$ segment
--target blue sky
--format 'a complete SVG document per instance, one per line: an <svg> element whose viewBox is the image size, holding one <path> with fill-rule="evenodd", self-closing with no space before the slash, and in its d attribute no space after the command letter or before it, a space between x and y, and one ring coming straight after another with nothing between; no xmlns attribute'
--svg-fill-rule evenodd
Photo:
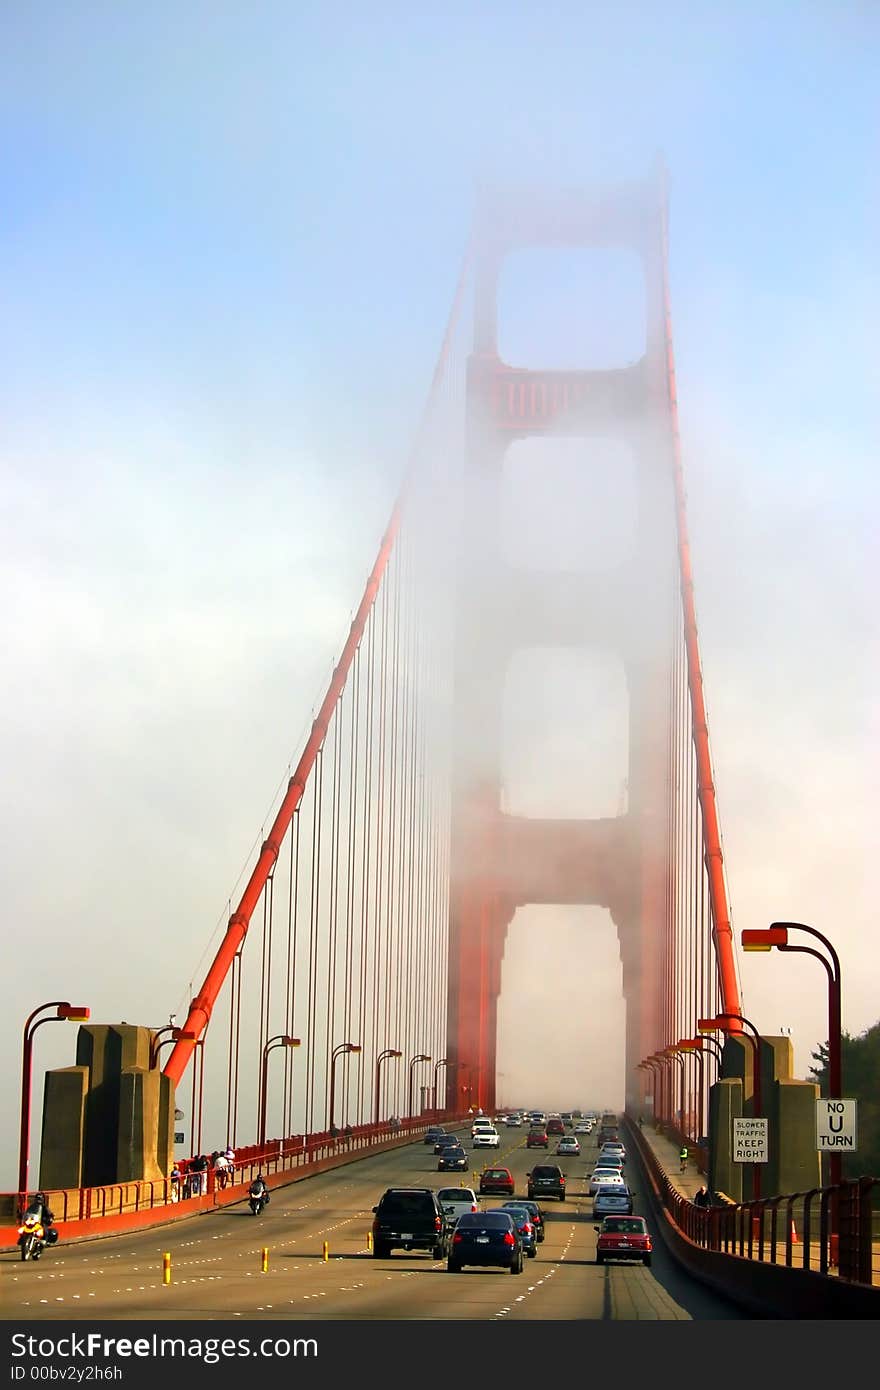
<svg viewBox="0 0 880 1390"><path fill-rule="evenodd" d="M187 964L210 934L337 655L385 523L440 340L478 188L485 182L569 184L644 174L660 150L670 170L673 318L706 685L735 927L797 917L835 935L845 967L844 1024L856 1033L876 1022L880 962L868 892L869 786L876 785L876 389L868 336L877 319L877 8L869 3L670 4L500 4L381 4L6 4L0 17L0 140L5 170L0 339L4 686L2 715L4 895L14 932L36 945L39 964L26 991L7 971L1 1012L7 1108L15 1106L20 1025L32 1004L85 984L95 1017L125 1010L132 970L158 1023L177 1004ZM825 1031L822 985L809 970L783 975L764 958L743 963L748 1016L794 1029L798 1075ZM134 941L99 990L87 967L128 916ZM45 1040L44 1066L69 1061L59 1040ZM546 350L560 340L551 314Z"/></svg>

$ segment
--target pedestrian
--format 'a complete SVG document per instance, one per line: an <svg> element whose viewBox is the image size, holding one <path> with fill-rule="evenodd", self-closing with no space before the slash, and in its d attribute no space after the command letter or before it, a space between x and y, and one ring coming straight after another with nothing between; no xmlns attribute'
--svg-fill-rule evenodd
<svg viewBox="0 0 880 1390"><path fill-rule="evenodd" d="M687 1145L683 1145L680 1150L679 1154L680 1168L680 1173L685 1173L686 1171L689 1154L689 1151Z"/></svg>
<svg viewBox="0 0 880 1390"><path fill-rule="evenodd" d="M708 1192L705 1186L701 1186L694 1196L693 1201L694 1205L700 1207L704 1208L709 1206L710 1200Z"/></svg>
<svg viewBox="0 0 880 1390"><path fill-rule="evenodd" d="M170 1173L170 1198L173 1203L179 1200L181 1189L181 1180L182 1176L180 1168L176 1160L172 1165Z"/></svg>
<svg viewBox="0 0 880 1390"><path fill-rule="evenodd" d="M214 1157L213 1162L213 1170L216 1184L220 1189L224 1189L228 1183L230 1175L230 1167L225 1152L217 1152Z"/></svg>

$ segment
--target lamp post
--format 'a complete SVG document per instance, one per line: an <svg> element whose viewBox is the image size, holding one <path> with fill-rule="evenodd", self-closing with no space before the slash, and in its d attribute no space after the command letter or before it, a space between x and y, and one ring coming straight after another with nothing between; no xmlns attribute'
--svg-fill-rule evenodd
<svg viewBox="0 0 880 1390"><path fill-rule="evenodd" d="M431 1061L430 1055L422 1053L416 1055L410 1059L409 1066L408 1091L408 1109L407 1113L410 1118L414 1118L413 1105L413 1073L415 1065L420 1062Z"/></svg>
<svg viewBox="0 0 880 1390"><path fill-rule="evenodd" d="M301 1040L285 1034L279 1034L269 1039L264 1046L262 1057L259 1118L259 1143L262 1148L266 1143L267 1114L268 1055L270 1051L278 1047L295 1048L301 1046Z"/></svg>
<svg viewBox="0 0 880 1390"><path fill-rule="evenodd" d="M670 1044L663 1050L665 1055L679 1063L680 1071L680 1105L678 1111L680 1133L688 1139L685 1117L686 1072L684 1059L679 1050L678 1044ZM674 1107L674 1084L673 1086L673 1109Z"/></svg>
<svg viewBox="0 0 880 1390"><path fill-rule="evenodd" d="M161 1048L171 1042L175 1042L181 1039L196 1042L196 1034L171 1025L166 1025L156 1031L153 1035L151 1042L149 1064L151 1070L156 1066ZM160 1041L161 1035L166 1033L171 1035Z"/></svg>
<svg viewBox="0 0 880 1390"><path fill-rule="evenodd" d="M384 1048L378 1056L376 1064L374 1110L374 1122L377 1127L380 1122L380 1070L382 1062L390 1058L399 1058L403 1055L401 1050L392 1048Z"/></svg>
<svg viewBox="0 0 880 1390"><path fill-rule="evenodd" d="M20 1138L18 1179L19 1191L27 1202L30 1134L31 1083L33 1038L36 1029L46 1022L61 1020L83 1022L90 1018L90 1008L83 1006L74 1006L66 1001L50 1001L33 1010L25 1022L23 1033L21 1103L20 1112ZM47 1009L56 1009L55 1014L41 1018L37 1016Z"/></svg>
<svg viewBox="0 0 880 1390"><path fill-rule="evenodd" d="M448 1067L448 1059L444 1057L435 1061L433 1069L433 1109L435 1112L438 1108L437 1102L438 1092L437 1074L440 1067Z"/></svg>
<svg viewBox="0 0 880 1390"><path fill-rule="evenodd" d="M705 1083L705 1069L702 1045L702 1039L685 1038L678 1041L677 1048L681 1054L692 1054L698 1064L698 1092L699 1100L698 1133L693 1137L698 1140L705 1132L703 1121L704 1116L706 1092Z"/></svg>
<svg viewBox="0 0 880 1390"><path fill-rule="evenodd" d="M839 958L832 944L822 933L807 925L795 922L775 922L767 929L744 929L741 935L743 949L747 951L768 951L775 947L782 951L798 952L812 955L823 964L828 977L828 1099L841 1099L842 1085L841 986L841 975ZM822 942L831 957L830 961L820 952L808 946L790 944L788 940L788 930L801 930ZM842 1179L842 1154L832 1153L829 1157L829 1176L832 1187L839 1185Z"/></svg>
<svg viewBox="0 0 880 1390"><path fill-rule="evenodd" d="M713 1031L717 1029L727 1032L736 1031L730 1028L731 1022L737 1021L749 1029L751 1034L750 1040L753 1050L753 1118L763 1117L761 1085L760 1033L752 1022L739 1013L722 1013L713 1018L698 1020L698 1031L703 1032ZM753 1160L752 1166L753 1178L753 1197L758 1200L761 1196L761 1164Z"/></svg>
<svg viewBox="0 0 880 1390"><path fill-rule="evenodd" d="M335 1046L332 1051L331 1056L328 1128L332 1134L334 1130L335 1076L336 1064L338 1057L345 1054L362 1052L361 1045L350 1041L346 1041Z"/></svg>
<svg viewBox="0 0 880 1390"><path fill-rule="evenodd" d="M661 1118L662 1096L657 1094L660 1082L659 1069L651 1059L645 1059L637 1065L637 1068L651 1075L652 1103L652 1118L655 1122Z"/></svg>
<svg viewBox="0 0 880 1390"><path fill-rule="evenodd" d="M674 1108L674 1100L671 1089L671 1073L667 1068L668 1058L661 1052L650 1055L646 1060L657 1068L661 1089L661 1122L665 1122L672 1117L672 1112Z"/></svg>

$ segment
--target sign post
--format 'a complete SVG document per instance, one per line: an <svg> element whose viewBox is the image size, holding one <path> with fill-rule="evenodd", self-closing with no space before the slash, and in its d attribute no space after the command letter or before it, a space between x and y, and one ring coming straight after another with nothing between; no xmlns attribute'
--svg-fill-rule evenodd
<svg viewBox="0 0 880 1390"><path fill-rule="evenodd" d="M766 1117L733 1117L732 1160L738 1163L768 1163L768 1121Z"/></svg>
<svg viewBox="0 0 880 1390"><path fill-rule="evenodd" d="M857 1152L857 1099L845 1099L823 1098L816 1099L816 1136L817 1148L820 1153L839 1154Z"/></svg>

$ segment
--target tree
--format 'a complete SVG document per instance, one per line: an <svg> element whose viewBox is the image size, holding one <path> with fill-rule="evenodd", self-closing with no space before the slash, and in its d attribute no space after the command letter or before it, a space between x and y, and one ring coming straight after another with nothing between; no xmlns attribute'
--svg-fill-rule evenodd
<svg viewBox="0 0 880 1390"><path fill-rule="evenodd" d="M867 1175L880 1178L880 1021L861 1034L854 1036L844 1032L841 1039L841 1067L844 1097L855 1098L858 1104L858 1147L855 1153L843 1156L843 1176L849 1179ZM828 1043L822 1043L811 1055L815 1065L810 1068L810 1075L819 1085L822 1094L828 1096L829 1051Z"/></svg>

